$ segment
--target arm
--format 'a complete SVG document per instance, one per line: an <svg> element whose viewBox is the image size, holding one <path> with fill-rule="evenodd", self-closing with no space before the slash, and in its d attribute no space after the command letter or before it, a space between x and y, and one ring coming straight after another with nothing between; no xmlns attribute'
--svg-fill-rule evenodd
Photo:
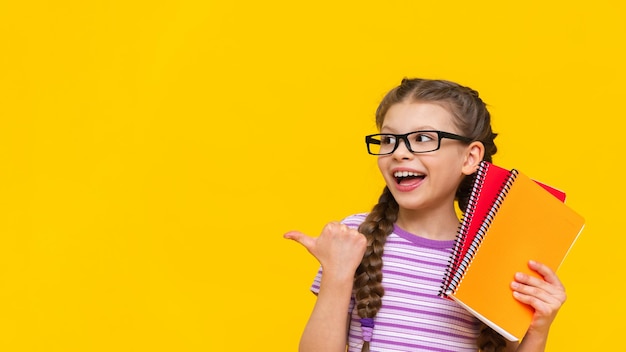
<svg viewBox="0 0 626 352"><path fill-rule="evenodd" d="M347 298L344 284L333 285L322 277L322 282L316 303L310 316L301 338L299 351L303 352L308 351L345 351L347 342L347 331L349 320L348 308L352 286L351 281L348 290Z"/></svg>
<svg viewBox="0 0 626 352"><path fill-rule="evenodd" d="M516 274L515 280L511 285L514 297L519 301L534 308L533 318L529 327L525 335L517 349L510 349L507 345L507 351L530 352L544 351L546 346L549 330L560 308L566 299L566 295L564 287L554 272L548 267L540 263L529 261L529 267L541 275L545 279L543 280L521 273Z"/></svg>
<svg viewBox="0 0 626 352"><path fill-rule="evenodd" d="M343 224L335 223L328 223L318 238L313 238L296 231L287 233L284 237L300 243L313 255L317 258L323 269L323 273L317 300L300 341L300 351L304 352L309 351L345 351L347 339L348 313L350 298L353 286L354 274L361 261L366 248L366 241L365 236Z"/></svg>

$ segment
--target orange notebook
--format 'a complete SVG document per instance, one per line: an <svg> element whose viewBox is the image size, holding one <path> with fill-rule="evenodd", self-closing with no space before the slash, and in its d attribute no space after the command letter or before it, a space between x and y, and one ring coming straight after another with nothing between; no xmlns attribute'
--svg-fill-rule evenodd
<svg viewBox="0 0 626 352"><path fill-rule="evenodd" d="M463 217L450 263L443 281L441 296L454 300L510 341L521 340L529 325L534 311L531 307L518 302L513 298L510 284L516 271L538 276L527 267L530 259L544 263L556 271L584 227L584 219L563 203L565 196L563 192L535 181L516 170L507 170L487 162L483 162L477 173L468 207Z"/></svg>

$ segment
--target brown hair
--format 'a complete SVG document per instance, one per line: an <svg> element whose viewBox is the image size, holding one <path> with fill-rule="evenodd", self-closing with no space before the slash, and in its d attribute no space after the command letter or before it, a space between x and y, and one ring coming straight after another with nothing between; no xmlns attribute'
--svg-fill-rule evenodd
<svg viewBox="0 0 626 352"><path fill-rule="evenodd" d="M412 79L405 78L399 85L387 93L376 110L376 127L381 128L387 111L395 104L406 101L417 102L427 102L440 104L455 116L454 122L463 135L483 144L485 148L483 160L490 161L497 150L494 140L496 136L491 127L491 118L485 104L475 90L446 80ZM356 308L361 318L374 318L381 307L384 290L382 286L382 256L387 236L393 231L393 225L397 219L398 204L386 186L379 200L358 230L367 237L367 249L360 265L355 274L354 286L356 299ZM502 351L506 342L498 333L484 326L477 341L479 349L486 351ZM465 211L473 176L469 175L462 181L457 190L456 196L460 209ZM369 352L369 342L364 341L362 352Z"/></svg>

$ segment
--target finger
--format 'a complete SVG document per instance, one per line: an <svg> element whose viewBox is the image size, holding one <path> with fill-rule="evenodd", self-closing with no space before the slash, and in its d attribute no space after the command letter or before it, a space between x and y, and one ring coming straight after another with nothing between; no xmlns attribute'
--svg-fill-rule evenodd
<svg viewBox="0 0 626 352"><path fill-rule="evenodd" d="M524 293L527 293L539 296L541 292L545 292L548 295L560 295L564 293L564 289L560 282L557 284L551 283L546 281L542 278L538 278L534 276L523 273L515 273L515 280L512 284L512 288L519 291L524 287Z"/></svg>
<svg viewBox="0 0 626 352"><path fill-rule="evenodd" d="M548 266L538 262L531 260L528 264L529 268L535 271L543 277L545 281L551 284L559 287L564 288L561 282L555 272Z"/></svg>
<svg viewBox="0 0 626 352"><path fill-rule="evenodd" d="M284 238L292 240L299 243L307 249L307 250L312 251L312 250L315 246L316 241L315 238L310 237L303 233L298 231L289 231L283 235Z"/></svg>
<svg viewBox="0 0 626 352"><path fill-rule="evenodd" d="M531 306L536 310L544 312L544 313L557 310L563 305L567 297L565 292L557 290L553 293L534 287L517 283L512 285L514 297L518 300Z"/></svg>
<svg viewBox="0 0 626 352"><path fill-rule="evenodd" d="M514 298L520 302L530 306L538 313L542 315L549 315L553 314L561 308L563 302L551 296L543 296L545 295L537 296L532 294L528 294L518 291L514 291L513 294Z"/></svg>
<svg viewBox="0 0 626 352"><path fill-rule="evenodd" d="M556 301L563 302L565 299L566 294L563 290L559 288L548 284L544 282L536 283L539 279L535 279L530 283L522 283L522 281L515 281L511 283L511 287L513 291L521 294L533 297L545 302L551 303Z"/></svg>
<svg viewBox="0 0 626 352"><path fill-rule="evenodd" d="M549 284L542 280L519 273L516 276L516 281L511 283L511 288L514 290L513 294L516 299L521 302L532 306L536 311L540 311L544 314L551 314L551 312L558 310L561 305L566 301L566 292L560 287Z"/></svg>
<svg viewBox="0 0 626 352"><path fill-rule="evenodd" d="M328 233L331 234L339 234L344 233L348 231L348 226L339 222L330 222L326 224L322 230L322 234Z"/></svg>

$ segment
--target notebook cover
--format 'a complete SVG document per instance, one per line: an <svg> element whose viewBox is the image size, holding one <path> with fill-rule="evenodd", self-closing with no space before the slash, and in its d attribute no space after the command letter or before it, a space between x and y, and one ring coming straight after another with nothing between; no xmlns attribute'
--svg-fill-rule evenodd
<svg viewBox="0 0 626 352"><path fill-rule="evenodd" d="M545 264L556 271L580 233L584 225L584 219L543 187L523 174L518 173L499 208L456 291L447 293L467 308L475 312L489 325L496 329L501 328L501 332L508 340L520 340L529 325L533 312L532 308L517 301L513 298L510 285L516 272L524 272L537 277L537 274L529 269L527 263L531 259Z"/></svg>

